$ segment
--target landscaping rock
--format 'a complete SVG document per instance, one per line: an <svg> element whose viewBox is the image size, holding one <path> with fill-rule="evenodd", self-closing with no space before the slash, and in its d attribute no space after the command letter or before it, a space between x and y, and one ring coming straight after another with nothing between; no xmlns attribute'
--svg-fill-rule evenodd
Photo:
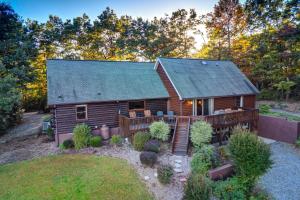
<svg viewBox="0 0 300 200"><path fill-rule="evenodd" d="M182 160L175 160L175 163L181 164L182 162Z"/></svg>
<svg viewBox="0 0 300 200"><path fill-rule="evenodd" d="M175 163L175 168L181 168L183 166L181 164Z"/></svg>
<svg viewBox="0 0 300 200"><path fill-rule="evenodd" d="M150 178L149 176L145 176L144 178L147 182Z"/></svg>
<svg viewBox="0 0 300 200"><path fill-rule="evenodd" d="M183 177L178 180L181 182L186 182L187 180L187 178Z"/></svg>
<svg viewBox="0 0 300 200"><path fill-rule="evenodd" d="M173 170L177 173L182 173L184 171L180 168L176 168Z"/></svg>
<svg viewBox="0 0 300 200"><path fill-rule="evenodd" d="M154 173L154 177L157 177L159 175L156 173Z"/></svg>

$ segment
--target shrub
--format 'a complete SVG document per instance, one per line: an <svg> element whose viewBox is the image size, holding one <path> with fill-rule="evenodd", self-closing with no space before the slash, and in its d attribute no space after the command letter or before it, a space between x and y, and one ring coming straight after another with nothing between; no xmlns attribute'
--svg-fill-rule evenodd
<svg viewBox="0 0 300 200"><path fill-rule="evenodd" d="M244 190L245 190L240 183L237 177L233 177L224 181L217 181L214 185L214 190L213 192L214 196L218 198L218 199L227 200L237 200L235 199L242 200L246 200L246 198Z"/></svg>
<svg viewBox="0 0 300 200"><path fill-rule="evenodd" d="M153 167L157 160L157 154L153 152L146 151L142 151L144 152L141 152L140 156L140 160L142 164L152 167Z"/></svg>
<svg viewBox="0 0 300 200"><path fill-rule="evenodd" d="M210 142L212 138L212 131L213 131L211 126L209 123L202 121L198 121L194 123L193 123L191 127L191 140L194 146L199 147L203 146L204 145L210 143Z"/></svg>
<svg viewBox="0 0 300 200"><path fill-rule="evenodd" d="M221 146L218 148L218 152L222 160L228 160L230 156L230 152L229 151L228 146Z"/></svg>
<svg viewBox="0 0 300 200"><path fill-rule="evenodd" d="M142 132L137 132L134 136L133 142L133 146L135 150L140 151L142 151L144 148L145 143L150 139L150 134Z"/></svg>
<svg viewBox="0 0 300 200"><path fill-rule="evenodd" d="M298 148L300 148L300 139L297 139L296 143L295 141L295 146Z"/></svg>
<svg viewBox="0 0 300 200"><path fill-rule="evenodd" d="M263 114L266 114L270 112L271 107L269 105L265 104L261 104L260 106L259 104L259 112Z"/></svg>
<svg viewBox="0 0 300 200"><path fill-rule="evenodd" d="M171 181L171 179L173 175L173 170L172 166L168 165L162 165L160 166L159 166L157 170L158 178L159 182L163 184L169 184Z"/></svg>
<svg viewBox="0 0 300 200"><path fill-rule="evenodd" d="M88 146L91 135L91 129L88 125L84 124L77 124L73 130L73 134L74 134L73 138L75 147L75 149L80 149Z"/></svg>
<svg viewBox="0 0 300 200"><path fill-rule="evenodd" d="M255 134L247 132L242 132L238 134L232 135L229 141L229 147L230 153L236 167L236 171L238 176L239 176L243 179L243 183L246 184L250 191L251 187L252 188L259 176L263 175L272 164L272 162L270 159L271 152L269 146L260 140Z"/></svg>
<svg viewBox="0 0 300 200"><path fill-rule="evenodd" d="M68 139L66 140L62 143L62 144L65 150L66 149L74 148L74 141L72 139Z"/></svg>
<svg viewBox="0 0 300 200"><path fill-rule="evenodd" d="M185 187L183 200L203 200L210 199L211 193L211 187L212 185L210 180L206 177L200 174L191 174L188 179L187 182L186 186Z"/></svg>
<svg viewBox="0 0 300 200"><path fill-rule="evenodd" d="M120 145L122 144L122 139L120 135L113 135L111 138L110 144L119 146Z"/></svg>
<svg viewBox="0 0 300 200"><path fill-rule="evenodd" d="M195 154L194 152L191 163L191 167L192 173L206 174L211 167L212 165L212 161L211 161L213 153L213 147L210 145L205 145L207 146L203 146L200 150L199 148Z"/></svg>
<svg viewBox="0 0 300 200"><path fill-rule="evenodd" d="M94 136L92 137L91 137L90 141L90 145L93 147L100 147L101 146L102 138L99 136Z"/></svg>
<svg viewBox="0 0 300 200"><path fill-rule="evenodd" d="M50 127L49 126L46 132L47 135L50 140L54 140L55 136L54 134L54 130Z"/></svg>
<svg viewBox="0 0 300 200"><path fill-rule="evenodd" d="M144 146L144 151L149 151L157 153L159 153L160 149L160 144L158 140L149 140Z"/></svg>
<svg viewBox="0 0 300 200"><path fill-rule="evenodd" d="M149 130L150 128L150 133L152 137L163 141L167 141L169 137L170 132L170 128L168 124L162 121L158 121L160 122L154 122L150 125Z"/></svg>

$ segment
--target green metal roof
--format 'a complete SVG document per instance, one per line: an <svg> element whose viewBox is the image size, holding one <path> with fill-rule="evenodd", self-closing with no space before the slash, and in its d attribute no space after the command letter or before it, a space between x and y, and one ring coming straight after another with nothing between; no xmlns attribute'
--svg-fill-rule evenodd
<svg viewBox="0 0 300 200"><path fill-rule="evenodd" d="M163 67L171 80L177 91L181 99L185 99L207 97L230 96L240 95L255 94L260 93L256 88L238 68L233 62L229 61L204 60L200 59L188 59L166 58L158 58L158 62L160 62Z"/></svg>
<svg viewBox="0 0 300 200"><path fill-rule="evenodd" d="M72 60L47 60L47 71L48 93L48 105L63 104L108 101L134 100L143 99L168 98L169 96L159 76L153 68L154 63L136 62L94 61Z"/></svg>

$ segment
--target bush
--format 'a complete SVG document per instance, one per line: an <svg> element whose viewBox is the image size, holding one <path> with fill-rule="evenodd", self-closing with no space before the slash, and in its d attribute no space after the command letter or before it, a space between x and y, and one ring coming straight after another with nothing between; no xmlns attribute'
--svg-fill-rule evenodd
<svg viewBox="0 0 300 200"><path fill-rule="evenodd" d="M134 149L138 151L142 151L144 148L145 143L150 139L150 134L143 132L138 132L134 135L133 144Z"/></svg>
<svg viewBox="0 0 300 200"><path fill-rule="evenodd" d="M170 132L170 128L168 124L162 121L158 121L160 122L154 122L150 125L149 130L150 128L150 133L152 137L163 141L167 141L169 137Z"/></svg>
<svg viewBox="0 0 300 200"><path fill-rule="evenodd" d="M93 147L100 147L101 146L102 138L99 136L93 136L90 140L90 145Z"/></svg>
<svg viewBox="0 0 300 200"><path fill-rule="evenodd" d="M266 114L270 112L271 107L269 105L265 104L261 104L260 106L259 104L259 112L263 114Z"/></svg>
<svg viewBox="0 0 300 200"><path fill-rule="evenodd" d="M149 151L157 153L159 153L160 149L160 144L158 140L149 140L144 146L144 151Z"/></svg>
<svg viewBox="0 0 300 200"><path fill-rule="evenodd" d="M271 167L272 163L270 159L271 153L269 146L259 139L255 134L245 131L241 131L241 133L232 135L229 141L229 147L230 153L235 165L237 174L239 177L243 179L243 183L251 190L257 179L267 171Z"/></svg>
<svg viewBox="0 0 300 200"><path fill-rule="evenodd" d="M222 160L228 160L230 156L230 154L229 150L227 146L221 146L218 148L218 152Z"/></svg>
<svg viewBox="0 0 300 200"><path fill-rule="evenodd" d="M74 148L74 141L72 139L68 139L66 140L62 143L63 149L67 149Z"/></svg>
<svg viewBox="0 0 300 200"><path fill-rule="evenodd" d="M75 147L75 149L80 149L88 146L91 135L91 129L88 125L84 124L77 124L73 130L73 134L74 134L73 138Z"/></svg>
<svg viewBox="0 0 300 200"><path fill-rule="evenodd" d="M194 146L199 147L204 146L202 145L209 144L211 141L212 137L212 133L213 131L211 126L209 123L202 121L196 121L196 122L192 124L191 129L191 140Z"/></svg>
<svg viewBox="0 0 300 200"><path fill-rule="evenodd" d="M297 139L296 143L295 141L295 146L298 148L300 148L300 139Z"/></svg>
<svg viewBox="0 0 300 200"><path fill-rule="evenodd" d="M192 160L191 163L191 167L192 173L203 174L203 175L206 174L211 167L212 166L212 162L213 148L211 145L203 146L202 148L197 150L197 152L193 154Z"/></svg>
<svg viewBox="0 0 300 200"><path fill-rule="evenodd" d="M185 187L183 200L203 200L210 199L211 193L211 188L212 184L210 180L206 177L200 174L191 174L188 179L187 182L186 186Z"/></svg>
<svg viewBox="0 0 300 200"><path fill-rule="evenodd" d="M47 135L50 140L54 140L55 138L54 130L50 127L49 126L46 132Z"/></svg>
<svg viewBox="0 0 300 200"><path fill-rule="evenodd" d="M122 144L122 137L119 135L113 135L111 138L110 144L118 146Z"/></svg>
<svg viewBox="0 0 300 200"><path fill-rule="evenodd" d="M153 167L157 160L157 154L153 152L146 151L142 151L144 152L141 152L140 156L140 160L142 164L152 167Z"/></svg>
<svg viewBox="0 0 300 200"><path fill-rule="evenodd" d="M163 184L169 184L171 181L171 179L173 175L173 170L172 166L168 165L161 165L163 166L159 166L157 170L158 178L159 182Z"/></svg>
<svg viewBox="0 0 300 200"><path fill-rule="evenodd" d="M246 196L244 190L245 190L240 183L237 177L233 177L233 178L228 179L225 181L217 181L214 185L214 190L213 192L214 196L218 198L218 199L227 200L246 200Z"/></svg>

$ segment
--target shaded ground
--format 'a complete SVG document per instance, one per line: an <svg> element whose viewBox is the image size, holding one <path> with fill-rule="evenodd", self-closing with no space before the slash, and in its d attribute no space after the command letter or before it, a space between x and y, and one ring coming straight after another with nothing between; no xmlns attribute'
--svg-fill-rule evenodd
<svg viewBox="0 0 300 200"><path fill-rule="evenodd" d="M274 163L271 169L262 177L259 184L277 200L291 200L300 199L300 153L298 149L296 149L291 145L284 143L278 142L270 144L272 152L272 159Z"/></svg>
<svg viewBox="0 0 300 200"><path fill-rule="evenodd" d="M3 143L7 142L15 138L18 138L26 136L35 135L41 133L43 117L44 117L48 114L39 114L36 112L32 112L28 113L24 113L22 121L22 123L8 130L6 134L0 137L0 144Z"/></svg>
<svg viewBox="0 0 300 200"><path fill-rule="evenodd" d="M35 136L25 136L17 138L16 138L5 143L0 144L0 164L9 163L10 163L18 161L26 160L38 157L55 154L59 151L58 150L55 146L55 142L50 142L48 141L46 136L39 136L33 135Z"/></svg>

